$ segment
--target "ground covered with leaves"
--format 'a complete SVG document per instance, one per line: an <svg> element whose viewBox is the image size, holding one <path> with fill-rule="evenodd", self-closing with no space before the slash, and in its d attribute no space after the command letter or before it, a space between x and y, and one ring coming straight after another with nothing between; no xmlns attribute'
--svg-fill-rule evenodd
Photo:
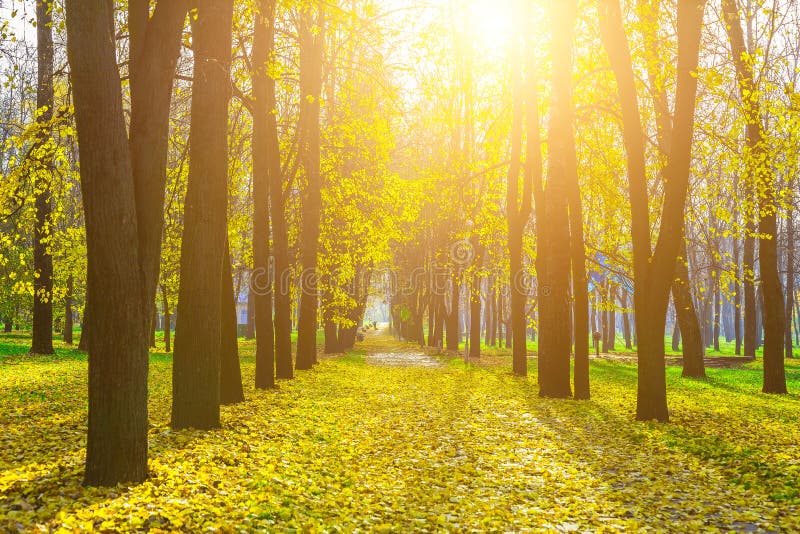
<svg viewBox="0 0 800 534"><path fill-rule="evenodd" d="M635 366L612 362L592 361L592 401L539 400L535 374L526 379L512 377L506 365L466 365L452 358L439 367L391 367L367 364L362 353L330 358L273 391L247 390L247 402L223 409L223 428L214 432L172 431L169 427L171 358L153 353L151 369L151 478L136 487L82 488L86 414L86 356L62 348L56 357L25 356L27 338L3 336L0 343L0 531L274 531L624 531L653 529L675 531L800 531L800 399L797 395L769 396L759 393L760 373L757 363L740 370L710 370L706 381L680 379L678 369L669 369L671 424L634 423ZM367 340L366 351L393 350L400 348L386 337L375 336ZM245 383L253 382L252 344L243 343ZM800 391L800 365L789 363L790 390Z"/></svg>

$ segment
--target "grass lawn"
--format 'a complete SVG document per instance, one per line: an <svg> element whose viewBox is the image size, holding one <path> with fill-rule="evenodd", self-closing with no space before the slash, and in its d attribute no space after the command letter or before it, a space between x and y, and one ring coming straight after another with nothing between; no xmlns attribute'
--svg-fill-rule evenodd
<svg viewBox="0 0 800 534"><path fill-rule="evenodd" d="M466 365L459 359L445 359L441 369L375 367L364 363L364 354L388 343L404 348L384 335L378 342L370 338L349 355L324 359L319 365L270 391L253 391L253 341L240 341L247 402L222 409L223 428L209 432L170 430L171 356L155 352L150 359L150 480L136 487L82 488L81 481L86 429L86 356L59 344L56 357L29 356L27 335L0 335L0 531L152 530L157 532L217 530L386 531L638 531L799 531L800 523L800 363L787 362L790 396L770 396L760 393L760 361L737 370L710 369L705 381L681 379L679 367L667 369L672 423L664 424L634 422L636 366L606 361L591 361L592 401L538 399L534 364L527 379L511 376L509 356L498 355L491 365Z"/></svg>

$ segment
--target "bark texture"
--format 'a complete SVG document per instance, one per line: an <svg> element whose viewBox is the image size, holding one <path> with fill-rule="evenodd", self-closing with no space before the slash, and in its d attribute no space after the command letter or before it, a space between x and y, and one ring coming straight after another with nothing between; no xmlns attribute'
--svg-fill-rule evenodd
<svg viewBox="0 0 800 534"><path fill-rule="evenodd" d="M230 88L229 74L231 58L232 1L201 0L197 2L197 16L192 25L194 62L194 79L192 91L190 142L190 165L185 203L184 224L181 252L181 275L177 312L173 367L172 427L206 429L219 427L221 332L222 311L221 292L226 235L227 199L227 112Z"/></svg>
<svg viewBox="0 0 800 534"><path fill-rule="evenodd" d="M103 295L92 302L92 316L104 318L92 324L93 333L88 341L89 363L88 434L87 438L85 483L91 485L112 485L122 482L139 482L147 477L147 435L148 421L147 398L148 358L147 335L149 321L144 279L140 266L134 186L117 63L112 3L102 0L68 0L66 4L68 46L81 164L81 182L87 237L87 290L89 294Z"/></svg>

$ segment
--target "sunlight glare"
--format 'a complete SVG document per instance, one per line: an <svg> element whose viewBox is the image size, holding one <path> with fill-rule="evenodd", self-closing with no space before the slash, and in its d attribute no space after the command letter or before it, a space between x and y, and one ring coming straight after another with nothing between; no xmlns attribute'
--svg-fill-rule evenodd
<svg viewBox="0 0 800 534"><path fill-rule="evenodd" d="M514 19L514 2L510 0L468 0L468 28L480 45L494 47L501 46L508 42L513 29Z"/></svg>

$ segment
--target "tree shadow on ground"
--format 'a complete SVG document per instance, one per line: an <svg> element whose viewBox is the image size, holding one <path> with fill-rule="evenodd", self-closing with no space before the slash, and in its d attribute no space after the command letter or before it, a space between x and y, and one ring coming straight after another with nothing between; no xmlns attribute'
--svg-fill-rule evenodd
<svg viewBox="0 0 800 534"><path fill-rule="evenodd" d="M714 492L731 495L732 504L743 494L776 512L776 502L800 505L800 478L791 463L775 457L785 451L765 433L755 436L750 428L741 429L741 411L722 418L712 410L715 384L700 380L701 397L686 403L671 394L672 424L634 422L635 396L635 369L618 368L612 375L607 363L592 363L593 379L600 373L605 377L598 398L588 401L537 399L538 391L532 383L525 386L532 400L529 406L536 414L537 419L553 433L559 446L597 476L628 497L620 503L622 507L639 507L644 503L663 508L671 521L686 520L686 506L707 511L706 528L738 529L751 527L738 521L739 508L714 496ZM758 417L777 424L783 411L777 408L771 414L756 410ZM709 471L726 482L722 487L708 487ZM754 397L752 404L760 404L759 396L727 386L733 392ZM705 495L687 492L685 488L706 486ZM788 445L793 439L791 435L783 436ZM685 379L670 377L672 382Z"/></svg>

